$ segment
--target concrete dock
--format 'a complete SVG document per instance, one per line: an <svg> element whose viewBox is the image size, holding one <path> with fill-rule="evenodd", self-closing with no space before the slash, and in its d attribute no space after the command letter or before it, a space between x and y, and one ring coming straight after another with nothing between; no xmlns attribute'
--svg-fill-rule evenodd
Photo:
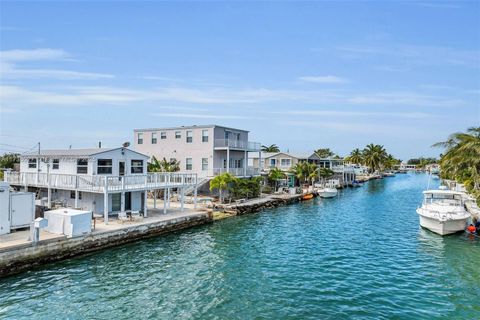
<svg viewBox="0 0 480 320"><path fill-rule="evenodd" d="M150 209L148 218L138 221L121 222L113 219L108 225L98 221L95 228L91 234L68 238L63 235L53 234L43 231L40 235L40 241L35 244L29 241L29 230L14 232L10 234L0 236L0 277L20 272L42 264L57 261L133 241L191 227L208 223L212 221L211 215L204 211L197 211L187 209L183 212L179 209L171 208L167 214L163 214L163 210L155 209Z"/></svg>

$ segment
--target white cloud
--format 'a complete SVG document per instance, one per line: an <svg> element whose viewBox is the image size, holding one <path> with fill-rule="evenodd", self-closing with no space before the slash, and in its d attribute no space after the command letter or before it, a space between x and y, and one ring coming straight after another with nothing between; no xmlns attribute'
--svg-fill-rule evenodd
<svg viewBox="0 0 480 320"><path fill-rule="evenodd" d="M349 82L345 79L340 77L329 75L325 75L327 76L304 76L297 78L300 80L305 82L318 83L324 84L327 83L336 84Z"/></svg>
<svg viewBox="0 0 480 320"><path fill-rule="evenodd" d="M340 117L388 117L416 119L422 119L432 117L436 117L436 114L432 114L420 112L374 112L364 111L366 112L358 111L342 111L320 110L290 110L292 111L287 111L271 112L272 114L291 115L309 116Z"/></svg>
<svg viewBox="0 0 480 320"><path fill-rule="evenodd" d="M63 80L70 80L74 79L89 80L114 78L114 76L110 74L74 71L70 70L42 69L18 68L17 64L24 62L33 61L56 60L54 61L65 60L72 60L66 51L57 49L44 49L23 50L12 50L0 51L0 74L3 79L38 79L45 78Z"/></svg>
<svg viewBox="0 0 480 320"><path fill-rule="evenodd" d="M26 50L17 50L19 49L12 50L8 50L0 51L0 60L5 61L27 61L50 60L57 60L66 59L70 57L66 51L59 49L41 48L36 49Z"/></svg>
<svg viewBox="0 0 480 320"><path fill-rule="evenodd" d="M354 104L369 105L392 105L415 106L432 106L443 107L464 106L465 102L460 99L453 99L440 96L427 95L408 92L390 92L388 93L377 93L371 94L355 95L347 99L347 102Z"/></svg>

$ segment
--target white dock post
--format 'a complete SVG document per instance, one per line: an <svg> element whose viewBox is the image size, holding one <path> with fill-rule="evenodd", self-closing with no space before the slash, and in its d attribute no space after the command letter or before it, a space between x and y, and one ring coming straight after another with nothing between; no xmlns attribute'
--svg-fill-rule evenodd
<svg viewBox="0 0 480 320"><path fill-rule="evenodd" d="M107 224L108 224L108 217L109 208L108 189L108 181L107 176L105 176L104 193L104 223Z"/></svg>
<svg viewBox="0 0 480 320"><path fill-rule="evenodd" d="M153 200L154 204L154 209L158 208L157 207L156 204L157 194L157 190L153 190L154 202Z"/></svg>
<svg viewBox="0 0 480 320"><path fill-rule="evenodd" d="M247 152L245 149L244 154L244 177L248 176L247 175L247 166L248 160L247 156Z"/></svg>
<svg viewBox="0 0 480 320"><path fill-rule="evenodd" d="M181 193L181 212L185 211L184 210L184 188L182 187L180 191Z"/></svg>
<svg viewBox="0 0 480 320"><path fill-rule="evenodd" d="M121 212L125 212L125 192L121 192Z"/></svg>
<svg viewBox="0 0 480 320"><path fill-rule="evenodd" d="M167 200L167 205L170 210L170 188L168 188L167 191L168 191Z"/></svg>
<svg viewBox="0 0 480 320"><path fill-rule="evenodd" d="M47 176L47 207L50 208L51 208L51 193L50 182L50 178L48 174Z"/></svg>
<svg viewBox="0 0 480 320"><path fill-rule="evenodd" d="M164 200L163 211L165 215L167 212L167 190L165 187L164 192Z"/></svg>
<svg viewBox="0 0 480 320"><path fill-rule="evenodd" d="M194 195L194 209L197 209L197 181L195 177Z"/></svg>
<svg viewBox="0 0 480 320"><path fill-rule="evenodd" d="M75 198L74 207L76 208L80 207L78 205L79 193L79 192L76 188L75 193Z"/></svg>
<svg viewBox="0 0 480 320"><path fill-rule="evenodd" d="M144 195L144 216L146 219L148 215L147 214L147 210L148 204L147 202L148 198L147 194L147 190L145 188Z"/></svg>

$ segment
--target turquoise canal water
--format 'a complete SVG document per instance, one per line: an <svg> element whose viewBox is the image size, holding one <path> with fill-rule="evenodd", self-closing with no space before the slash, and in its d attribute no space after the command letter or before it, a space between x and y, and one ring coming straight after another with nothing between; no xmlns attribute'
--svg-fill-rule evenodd
<svg viewBox="0 0 480 320"><path fill-rule="evenodd" d="M480 242L460 234L443 238L419 228L415 209L421 202L421 192L427 185L427 176L408 174L367 183L363 188L343 190L337 199L319 199L295 205L268 210L258 214L238 217L153 239L143 241L79 258L46 266L26 273L0 280L0 318L19 319L306 319L480 319Z"/></svg>

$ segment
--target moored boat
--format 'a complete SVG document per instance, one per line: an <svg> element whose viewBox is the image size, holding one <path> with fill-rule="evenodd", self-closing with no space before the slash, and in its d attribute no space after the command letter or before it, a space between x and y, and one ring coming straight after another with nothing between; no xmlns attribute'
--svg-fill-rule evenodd
<svg viewBox="0 0 480 320"><path fill-rule="evenodd" d="M302 196L302 200L309 200L313 198L315 196L311 193L308 193Z"/></svg>
<svg viewBox="0 0 480 320"><path fill-rule="evenodd" d="M423 205L416 210L419 216L420 224L422 227L441 235L445 235L454 233L464 231L471 214L466 211L463 202L462 197L464 194L460 192L447 190L428 190L423 192L424 196Z"/></svg>
<svg viewBox="0 0 480 320"><path fill-rule="evenodd" d="M338 191L336 188L330 187L324 187L326 188L319 189L318 192L319 196L323 198L332 198L338 195Z"/></svg>

